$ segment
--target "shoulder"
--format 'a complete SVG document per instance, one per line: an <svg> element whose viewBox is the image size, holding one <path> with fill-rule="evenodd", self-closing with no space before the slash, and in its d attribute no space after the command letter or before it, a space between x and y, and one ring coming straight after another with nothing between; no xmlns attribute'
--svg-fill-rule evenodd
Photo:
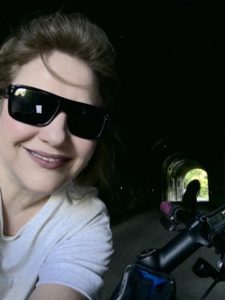
<svg viewBox="0 0 225 300"><path fill-rule="evenodd" d="M109 226L110 220L106 206L103 201L99 199L97 189L93 187L87 186L78 186L71 183L67 185L61 190L56 193L51 197L48 205L51 206L51 211L53 212L49 221L54 224L55 230L57 227L58 233L62 233L62 237L65 237L64 234L68 235L71 234L76 234L85 228L89 231L92 226L92 229L100 226L103 230L109 230Z"/></svg>
<svg viewBox="0 0 225 300"><path fill-rule="evenodd" d="M103 201L99 199L98 195L98 191L95 187L89 186L79 186L75 184L71 183L65 186L60 190L55 193L50 197L48 205L53 210L58 213L60 213L64 215L71 216L80 214L84 214L86 217L95 215L100 213L107 214L107 209Z"/></svg>
<svg viewBox="0 0 225 300"><path fill-rule="evenodd" d="M98 197L98 191L95 187L87 186L79 186L72 184L71 184L66 187L65 192L65 199L64 203L68 208L72 214L78 214L83 216L81 217L93 218L94 216L101 215L106 215L108 218L108 212L106 206L102 200Z"/></svg>

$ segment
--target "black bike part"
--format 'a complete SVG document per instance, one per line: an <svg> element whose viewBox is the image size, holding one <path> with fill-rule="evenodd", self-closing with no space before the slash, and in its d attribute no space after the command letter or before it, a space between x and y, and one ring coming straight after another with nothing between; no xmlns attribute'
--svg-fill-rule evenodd
<svg viewBox="0 0 225 300"><path fill-rule="evenodd" d="M217 281L219 281L223 280L223 278L220 272L215 269L211 264L204 259L202 258L198 258L194 265L193 264L192 270L198 277L202 278L206 278L210 277Z"/></svg>
<svg viewBox="0 0 225 300"><path fill-rule="evenodd" d="M154 270L165 272L170 272L174 269L184 261L199 248L202 246L210 247L212 245L209 236L209 229L208 225L200 220L195 220L189 227L184 229L173 239L170 242L160 249L155 249L148 252L141 253L138 258L138 263L142 264Z"/></svg>

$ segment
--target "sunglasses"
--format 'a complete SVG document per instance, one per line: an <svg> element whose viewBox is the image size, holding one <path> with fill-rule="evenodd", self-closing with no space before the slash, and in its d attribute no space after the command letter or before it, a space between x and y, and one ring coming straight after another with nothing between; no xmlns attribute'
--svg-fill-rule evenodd
<svg viewBox="0 0 225 300"><path fill-rule="evenodd" d="M41 126L45 126L51 123L52 120L62 111L67 114L67 120L69 131L74 135L86 139L96 139L100 137L106 124L109 115L105 113L103 109L92 105L67 99L45 91L40 89L23 85L10 85L7 89L9 115L16 120L30 125Z"/></svg>

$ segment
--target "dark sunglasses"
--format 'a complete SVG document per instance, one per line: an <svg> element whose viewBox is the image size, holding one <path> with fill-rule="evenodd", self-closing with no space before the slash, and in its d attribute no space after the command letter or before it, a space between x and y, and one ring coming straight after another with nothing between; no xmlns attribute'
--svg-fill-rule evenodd
<svg viewBox="0 0 225 300"><path fill-rule="evenodd" d="M92 105L67 99L45 91L40 89L23 85L10 85L7 89L9 115L16 120L30 125L41 126L46 126L62 111L67 114L68 127L71 133L76 136L87 139L95 139L99 138L105 126L108 116L103 109Z"/></svg>

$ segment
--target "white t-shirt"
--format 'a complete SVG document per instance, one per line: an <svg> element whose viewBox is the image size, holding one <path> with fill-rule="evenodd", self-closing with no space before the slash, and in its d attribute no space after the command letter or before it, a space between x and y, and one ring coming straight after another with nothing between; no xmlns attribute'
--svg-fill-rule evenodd
<svg viewBox="0 0 225 300"><path fill-rule="evenodd" d="M53 195L52 195L36 216L23 226L15 236L3 236L3 228L2 207L0 213L0 300L24 300L28 298L35 286L45 283L56 283L65 285L75 289L82 293L89 299L98 299L98 294L103 282L102 277L108 266L110 257L112 253L112 238L109 224L109 220L105 206L96 196L96 190L92 188L77 188L70 184Z"/></svg>

